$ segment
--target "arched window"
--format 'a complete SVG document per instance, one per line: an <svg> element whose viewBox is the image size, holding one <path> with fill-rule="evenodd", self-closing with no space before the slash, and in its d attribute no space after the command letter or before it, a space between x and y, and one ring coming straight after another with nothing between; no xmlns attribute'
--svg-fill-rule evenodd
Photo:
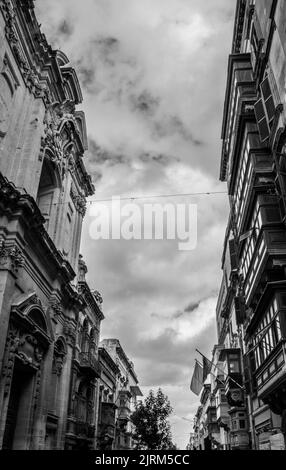
<svg viewBox="0 0 286 470"><path fill-rule="evenodd" d="M10 124L10 117L13 106L14 95L17 87L19 86L19 83L11 62L7 54L4 55L3 62L1 65L0 82L0 144L1 140L6 134Z"/></svg>
<svg viewBox="0 0 286 470"><path fill-rule="evenodd" d="M13 91L11 88L10 82L7 76L1 73L0 76L0 138L5 136L9 126L9 121L12 102L13 95Z"/></svg>
<svg viewBox="0 0 286 470"><path fill-rule="evenodd" d="M95 327L93 327L90 332L89 350L89 354L92 356L96 355L97 343L97 332Z"/></svg>
<svg viewBox="0 0 286 470"><path fill-rule="evenodd" d="M35 308L28 313L28 317L39 327L44 331L47 332L47 326L45 318L43 314L39 309Z"/></svg>
<svg viewBox="0 0 286 470"><path fill-rule="evenodd" d="M88 321L89 320L85 319L82 328L82 332L80 348L81 346L81 352L86 353L90 352L89 351L89 342L88 325Z"/></svg>
<svg viewBox="0 0 286 470"><path fill-rule="evenodd" d="M43 163L37 196L36 200L40 210L42 214L46 221L45 227L51 236L53 217L56 212L56 206L55 202L56 192L60 185L57 179L55 170L52 165L49 161L47 156L46 156ZM59 188L58 191L59 194Z"/></svg>

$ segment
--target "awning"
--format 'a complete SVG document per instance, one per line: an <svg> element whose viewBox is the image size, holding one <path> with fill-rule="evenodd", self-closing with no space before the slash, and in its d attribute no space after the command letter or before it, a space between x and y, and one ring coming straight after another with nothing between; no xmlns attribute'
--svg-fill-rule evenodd
<svg viewBox="0 0 286 470"><path fill-rule="evenodd" d="M143 396L143 394L138 386L130 386L130 390L132 394L132 395L137 396Z"/></svg>

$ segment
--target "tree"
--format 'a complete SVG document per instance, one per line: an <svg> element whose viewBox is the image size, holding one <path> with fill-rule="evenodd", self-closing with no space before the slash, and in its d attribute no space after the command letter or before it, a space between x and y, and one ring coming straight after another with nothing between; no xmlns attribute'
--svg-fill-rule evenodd
<svg viewBox="0 0 286 470"><path fill-rule="evenodd" d="M137 441L137 449L156 450L167 450L174 449L174 445L172 442L171 428L168 419L173 410L167 396L163 393L161 389L158 389L156 395L153 390L150 390L149 394L146 398L144 403L141 401L137 403L134 413L131 416L131 420L135 427L134 439Z"/></svg>

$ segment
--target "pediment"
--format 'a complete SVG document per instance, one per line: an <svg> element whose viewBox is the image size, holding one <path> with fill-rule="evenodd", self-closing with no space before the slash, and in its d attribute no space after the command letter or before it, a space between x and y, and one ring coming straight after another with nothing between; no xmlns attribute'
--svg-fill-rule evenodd
<svg viewBox="0 0 286 470"><path fill-rule="evenodd" d="M17 299L17 302L13 304L11 310L11 314L15 315L20 319L25 321L27 329L31 326L50 341L54 339L53 331L50 318L37 294L34 292L24 296L24 295Z"/></svg>

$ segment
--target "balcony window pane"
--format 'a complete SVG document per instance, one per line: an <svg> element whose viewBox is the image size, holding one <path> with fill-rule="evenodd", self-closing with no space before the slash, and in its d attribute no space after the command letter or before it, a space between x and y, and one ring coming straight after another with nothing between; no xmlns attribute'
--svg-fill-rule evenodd
<svg viewBox="0 0 286 470"><path fill-rule="evenodd" d="M230 360L229 363L229 371L231 374L234 373L238 373L240 372L239 363L237 360Z"/></svg>
<svg viewBox="0 0 286 470"><path fill-rule="evenodd" d="M276 327L277 337L278 341L280 341L282 337L281 333L281 329L279 316L277 316L275 321Z"/></svg>
<svg viewBox="0 0 286 470"><path fill-rule="evenodd" d="M272 328L270 328L269 331L269 338L271 349L271 351L274 347L274 343L273 336Z"/></svg>
<svg viewBox="0 0 286 470"><path fill-rule="evenodd" d="M246 425L246 424L245 420L240 419L239 421L239 425L240 429L245 429Z"/></svg>

